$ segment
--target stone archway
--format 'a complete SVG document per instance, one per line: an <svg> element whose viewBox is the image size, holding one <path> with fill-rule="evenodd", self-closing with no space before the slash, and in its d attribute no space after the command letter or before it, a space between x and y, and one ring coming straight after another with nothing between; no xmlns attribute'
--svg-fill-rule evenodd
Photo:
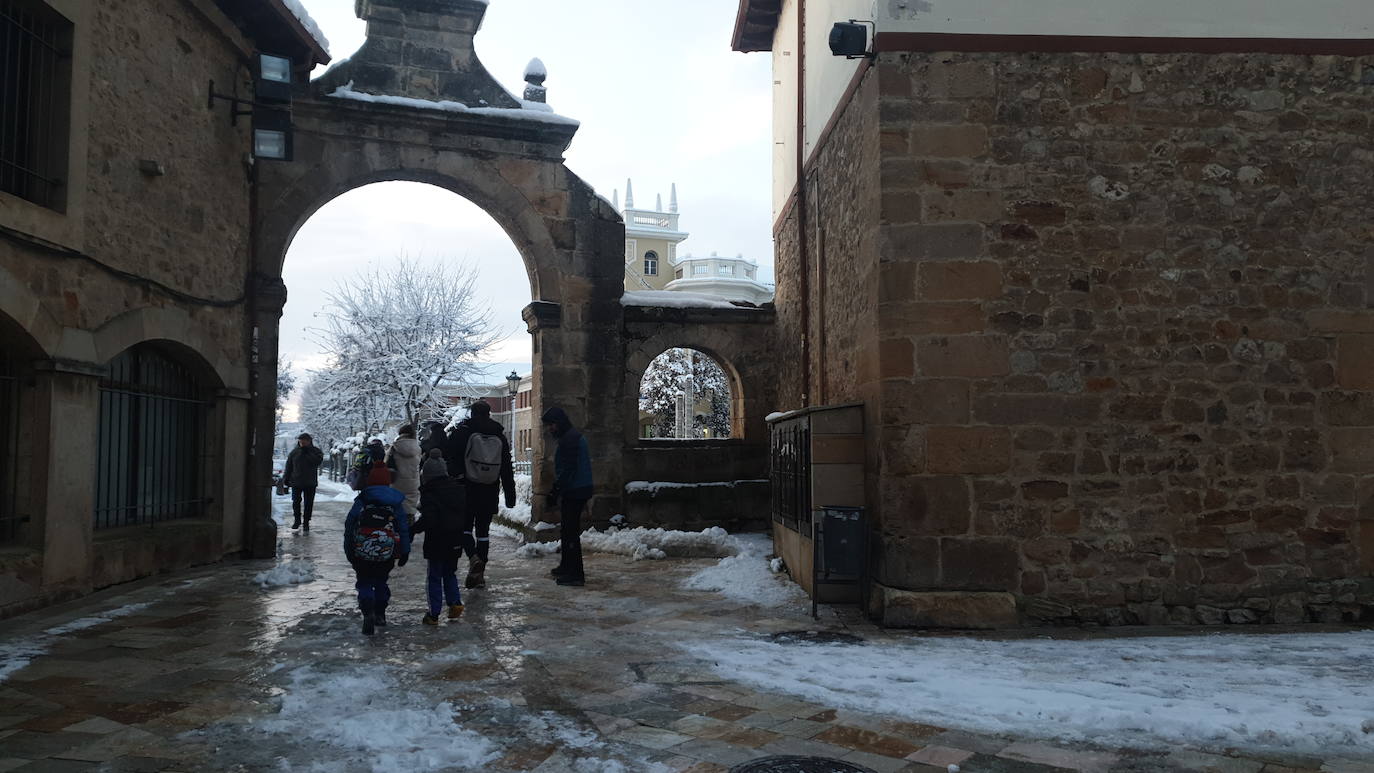
<svg viewBox="0 0 1374 773"><path fill-rule="evenodd" d="M368 21L368 40L355 55L298 93L293 105L295 160L257 164L253 277L250 287L252 322L253 459L250 465L251 553L270 556L275 537L268 501L278 327L286 296L280 273L287 248L300 226L325 203L349 190L377 182L403 180L429 183L461 195L481 207L506 231L525 261L533 300L523 313L533 340L533 374L537 412L552 404L563 406L588 435L599 487L591 518L609 518L619 507L623 349L620 344L624 227L615 210L563 164L563 154L576 132L577 124L508 95L477 62L471 43L487 5L476 0L361 0L358 14ZM548 491L551 461L534 468L534 491ZM546 457L536 442L536 460Z"/></svg>

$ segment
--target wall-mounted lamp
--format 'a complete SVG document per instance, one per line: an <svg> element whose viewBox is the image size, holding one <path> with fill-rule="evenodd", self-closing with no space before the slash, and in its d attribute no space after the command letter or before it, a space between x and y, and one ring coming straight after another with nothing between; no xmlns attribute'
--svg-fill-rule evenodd
<svg viewBox="0 0 1374 773"><path fill-rule="evenodd" d="M213 109L217 99L231 103L230 117L231 125L237 126L239 116L252 116L252 153L255 159L289 161L293 158L293 129L290 109L293 81L292 61L287 57L259 52L253 58L254 95L252 100L238 98L236 86L234 95L216 93L213 79L209 84L208 108Z"/></svg>
<svg viewBox="0 0 1374 773"><path fill-rule="evenodd" d="M829 46L833 55L842 56L848 59L869 58L876 55L869 48L869 27L876 35L876 26L874 22L851 19L847 22L838 22L834 24L829 36Z"/></svg>

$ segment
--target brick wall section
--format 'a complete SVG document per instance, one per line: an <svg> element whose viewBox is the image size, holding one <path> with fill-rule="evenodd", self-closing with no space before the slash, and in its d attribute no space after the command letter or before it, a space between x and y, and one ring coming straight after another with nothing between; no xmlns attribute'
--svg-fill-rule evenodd
<svg viewBox="0 0 1374 773"><path fill-rule="evenodd" d="M1294 56L959 54L882 54L877 65L882 239L877 285L881 392L881 487L880 582L908 589L1009 590L1030 621L1119 623L1332 622L1374 618L1374 320L1366 213L1374 207L1368 171L1374 158L1374 89L1360 81L1371 60ZM779 239L779 278L787 277L789 240ZM786 281L780 281L780 325L788 319Z"/></svg>

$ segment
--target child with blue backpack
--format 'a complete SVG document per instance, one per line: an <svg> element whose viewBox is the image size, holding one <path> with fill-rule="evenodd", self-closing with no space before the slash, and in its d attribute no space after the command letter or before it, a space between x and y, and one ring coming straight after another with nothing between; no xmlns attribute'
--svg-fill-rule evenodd
<svg viewBox="0 0 1374 773"><path fill-rule="evenodd" d="M404 493L385 485L372 485L363 489L356 499L345 521L344 536L344 552L355 572L359 606L363 616L363 634L372 636L376 626L387 626L385 611L391 595L388 583L389 574L396 565L405 566L409 556L411 537L409 520L403 507Z"/></svg>

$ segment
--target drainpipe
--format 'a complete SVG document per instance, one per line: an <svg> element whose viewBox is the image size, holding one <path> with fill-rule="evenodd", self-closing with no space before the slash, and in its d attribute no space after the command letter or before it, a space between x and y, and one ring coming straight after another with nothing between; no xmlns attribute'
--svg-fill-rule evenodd
<svg viewBox="0 0 1374 773"><path fill-rule="evenodd" d="M800 260L800 280L802 301L802 362L804 370L802 402L803 407L810 405L811 387L812 382L810 292L810 250L808 233L807 202L805 178L805 120L806 0L797 0L797 22L796 59L797 81L796 106L796 184L797 196L796 207L798 222L798 245Z"/></svg>

